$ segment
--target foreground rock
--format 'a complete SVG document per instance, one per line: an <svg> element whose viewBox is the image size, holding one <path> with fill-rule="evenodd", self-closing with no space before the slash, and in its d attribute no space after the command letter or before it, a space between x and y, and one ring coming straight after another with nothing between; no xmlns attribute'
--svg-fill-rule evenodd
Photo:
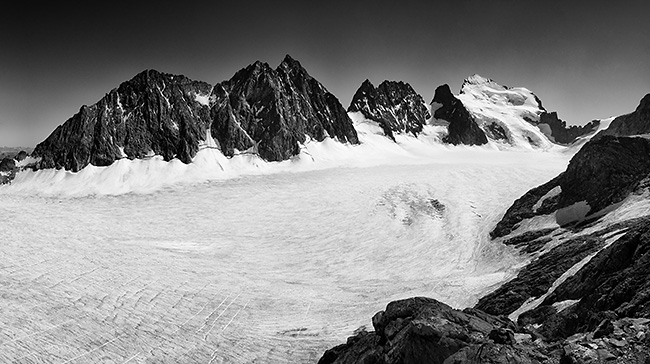
<svg viewBox="0 0 650 364"><path fill-rule="evenodd" d="M350 120L339 101L301 67L298 62L287 56L275 71L266 64L258 62L240 71L230 80L213 87L207 83L193 80L186 77L147 70L111 91L96 104L82 107L78 113L61 125L44 141L37 145L33 155L40 158L39 168L54 168L78 171L88 165L106 166L121 158L138 159L159 155L167 161L176 158L188 164L196 154L201 143L212 137L217 140L223 153L228 156L234 155L235 151L250 151L269 161L283 160L299 153L299 145L309 138L320 141L329 136L343 142L358 143L358 138Z"/></svg>
<svg viewBox="0 0 650 364"><path fill-rule="evenodd" d="M407 133L417 136L422 130L430 116L428 108L424 100L408 83L391 81L384 81L376 88L369 80L365 80L355 94L348 109L348 112L361 112L366 119L375 121L383 130L385 135L394 140L394 133Z"/></svg>
<svg viewBox="0 0 650 364"><path fill-rule="evenodd" d="M430 298L416 297L389 303L385 311L377 313L372 320L375 332L362 332L348 339L347 343L328 350L318 364L339 363L405 363L465 363L467 357L474 357L473 353L487 345L489 349L480 354L500 362L513 355L525 362L533 363L536 357L546 356L534 348L520 345L515 341L513 330L516 326L508 320L489 315L477 310L469 309L462 311L453 309L445 304Z"/></svg>
<svg viewBox="0 0 650 364"><path fill-rule="evenodd" d="M603 333L598 329L575 334L567 338L551 339L544 338L530 325L525 326L517 325L505 318L491 315L475 309L456 310L436 300L422 297L415 297L389 303L385 311L377 313L373 318L374 332L362 331L349 338L346 343L326 351L318 364L342 364L346 363L381 364L439 363L450 364L511 363L622 363L636 364L650 362L650 318L624 318L607 322L612 329Z"/></svg>

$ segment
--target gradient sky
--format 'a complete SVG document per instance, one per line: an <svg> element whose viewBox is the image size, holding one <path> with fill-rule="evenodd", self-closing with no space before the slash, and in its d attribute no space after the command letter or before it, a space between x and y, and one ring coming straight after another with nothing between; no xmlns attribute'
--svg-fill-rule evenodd
<svg viewBox="0 0 650 364"><path fill-rule="evenodd" d="M183 2L140 4L116 1L92 2L56 1L5 6L0 17L0 146L33 146L48 136L53 129L78 111L81 105L95 103L109 91L141 71L150 68L185 76L213 84L229 78L238 70L259 59L276 67L287 53L294 57L347 107L355 91L366 78L377 84L386 79L408 81L429 103L437 86L447 82L457 94L465 76L477 73L508 86L524 86L536 93L547 109L558 111L559 116L571 124L583 124L591 120L634 111L643 95L650 91L650 1L482 1L325 1L241 1Z"/></svg>

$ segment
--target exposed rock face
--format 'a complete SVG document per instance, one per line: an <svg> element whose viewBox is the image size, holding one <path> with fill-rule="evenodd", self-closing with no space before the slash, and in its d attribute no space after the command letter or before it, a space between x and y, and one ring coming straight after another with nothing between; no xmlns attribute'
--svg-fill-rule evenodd
<svg viewBox="0 0 650 364"><path fill-rule="evenodd" d="M296 61L287 55L278 68L274 70L267 63L257 62L238 72L229 80L215 86L212 95L216 101L210 112L212 121L211 133L218 140L223 153L228 156L233 155L235 148L241 151L253 148L264 160L275 161L287 159L299 153L299 143L304 143L307 136L320 142L326 137L336 138L342 142L358 143L358 137L350 119L337 98L329 92Z"/></svg>
<svg viewBox="0 0 650 364"><path fill-rule="evenodd" d="M452 94L449 87L446 83L436 89L432 103L436 103L442 105L435 110L434 115L435 119L442 119L449 122L449 135L445 137L444 141L451 144L481 145L487 143L487 138L484 132L479 127L463 103Z"/></svg>
<svg viewBox="0 0 650 364"><path fill-rule="evenodd" d="M413 90L410 84L399 81L384 81L376 88L369 80L365 80L355 94L348 109L348 112L361 112L366 119L376 121L384 131L385 135L394 140L394 133L410 133L415 136L422 131L423 127L430 116L428 108L423 98Z"/></svg>
<svg viewBox="0 0 650 364"><path fill-rule="evenodd" d="M597 138L607 135L624 136L650 134L650 94L648 94L643 97L635 111L629 114L623 115L618 117L613 120L608 128L598 133Z"/></svg>
<svg viewBox="0 0 650 364"><path fill-rule="evenodd" d="M603 228L592 233L571 237L570 233L566 236L557 236L562 243L537 258L520 271L517 277L506 283L493 292L481 298L475 307L488 313L498 315L504 315L511 314L529 299L540 297L548 291L556 280L560 278L567 270L588 256L597 252L604 247L611 233L621 229L625 229L645 223L648 219L644 218L626 221ZM538 320L531 320L527 317L536 313L530 313L520 316L520 324L534 323ZM553 235L553 232L541 231L546 232L545 237ZM558 302L573 298L554 300ZM547 311L540 316L547 316Z"/></svg>
<svg viewBox="0 0 650 364"><path fill-rule="evenodd" d="M531 190L519 199L508 209L503 218L491 233L492 238L504 236L512 232L522 220L555 212L559 224L570 223L581 219L562 218L562 214L572 207L580 203L586 204L583 218L621 201L650 173L650 139L606 136L596 140L590 141L572 158L566 171L547 183ZM556 188L561 191L545 199L543 197ZM534 207L542 201L539 207Z"/></svg>
<svg viewBox="0 0 650 364"><path fill-rule="evenodd" d="M553 141L560 144L570 144L580 137L596 131L601 121L595 120L590 122L583 126L575 126L575 125L567 127L566 122L558 118L557 113L555 112L542 112L540 116L537 126Z"/></svg>
<svg viewBox="0 0 650 364"><path fill-rule="evenodd" d="M79 112L59 127L35 149L34 156L42 158L38 168L62 168L76 172L88 165L106 166L121 158L133 159L159 155L168 160L176 158L188 164L198 151L199 142L207 139L209 130L225 155L232 156L235 150L250 150L268 161L284 160L299 153L299 143L305 142L307 137L320 141L329 136L343 142L358 143L357 135L348 116L338 100L304 70L298 62L287 56L275 71L265 63L258 62L236 73L234 77L213 87L204 82L194 81L182 76L171 75L152 70L144 71L110 92L96 104L82 107Z"/></svg>
<svg viewBox="0 0 650 364"><path fill-rule="evenodd" d="M97 103L91 106L83 106L78 113L61 125L44 141L35 148L34 155L41 158L39 168L62 168L73 171L78 171L89 164L97 166L106 166L121 158L143 158L151 154L162 155L167 161L175 157L188 164L197 151L199 140L204 140L210 108L197 100L203 95L209 95L211 88L210 84L191 80L185 77L162 73L154 70L146 70L111 91Z"/></svg>
<svg viewBox="0 0 650 364"><path fill-rule="evenodd" d="M547 337L558 338L567 337L575 333L596 330L602 319L627 317L634 318L650 317L650 281L646 278L650 276L650 217L636 221L625 229L624 235L594 257L579 271L554 290L554 292L545 299L540 308L551 306L555 303L570 300L580 300L576 304L561 312L530 322L543 324L541 330Z"/></svg>

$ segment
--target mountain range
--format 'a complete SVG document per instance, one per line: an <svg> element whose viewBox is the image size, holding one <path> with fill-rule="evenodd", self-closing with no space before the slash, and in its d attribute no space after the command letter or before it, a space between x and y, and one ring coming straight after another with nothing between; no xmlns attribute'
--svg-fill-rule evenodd
<svg viewBox="0 0 650 364"><path fill-rule="evenodd" d="M339 100L305 70L298 61L287 55L276 69L258 61L236 72L231 79L213 85L178 75L172 75L153 70L145 70L112 90L95 104L82 106L78 112L58 127L42 142L37 145L31 157L39 160L29 166L35 169L62 168L76 173L88 165L107 166L120 159L145 159L157 155L167 161L177 159L184 163L191 163L202 143L214 140L217 148L227 157L247 153L257 155L265 161L287 160L298 154L305 143L330 138L342 143L359 144L359 138L349 113L361 113L364 118L377 124L388 138L395 140L395 135L404 134L417 137L428 124L444 125L440 138L444 143L474 145L490 144L500 148L546 149L556 144L567 145L600 129L598 120L581 127L567 125L553 112L547 112L538 97L525 88L504 86L475 74L465 80L458 96L454 96L447 85L439 86L429 104L407 83L400 81L385 81L376 87L368 80L364 81L355 94L346 111ZM639 123L633 119L618 123L625 131Z"/></svg>

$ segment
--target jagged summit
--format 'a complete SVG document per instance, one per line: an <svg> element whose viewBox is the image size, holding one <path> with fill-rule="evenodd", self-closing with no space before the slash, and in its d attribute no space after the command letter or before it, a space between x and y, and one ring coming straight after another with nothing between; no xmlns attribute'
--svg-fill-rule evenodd
<svg viewBox="0 0 650 364"><path fill-rule="evenodd" d="M385 135L395 141L395 133L409 133L416 136L420 133L430 116L427 105L421 95L417 94L410 84L400 81L393 81L385 80L376 87L367 78L357 90L348 108L348 112L361 112L366 119L375 121L383 130Z"/></svg>
<svg viewBox="0 0 650 364"><path fill-rule="evenodd" d="M303 68L299 61L298 61L292 57L288 54L286 54L279 66L280 67L284 67L282 66L293 68L298 68L303 69Z"/></svg>

